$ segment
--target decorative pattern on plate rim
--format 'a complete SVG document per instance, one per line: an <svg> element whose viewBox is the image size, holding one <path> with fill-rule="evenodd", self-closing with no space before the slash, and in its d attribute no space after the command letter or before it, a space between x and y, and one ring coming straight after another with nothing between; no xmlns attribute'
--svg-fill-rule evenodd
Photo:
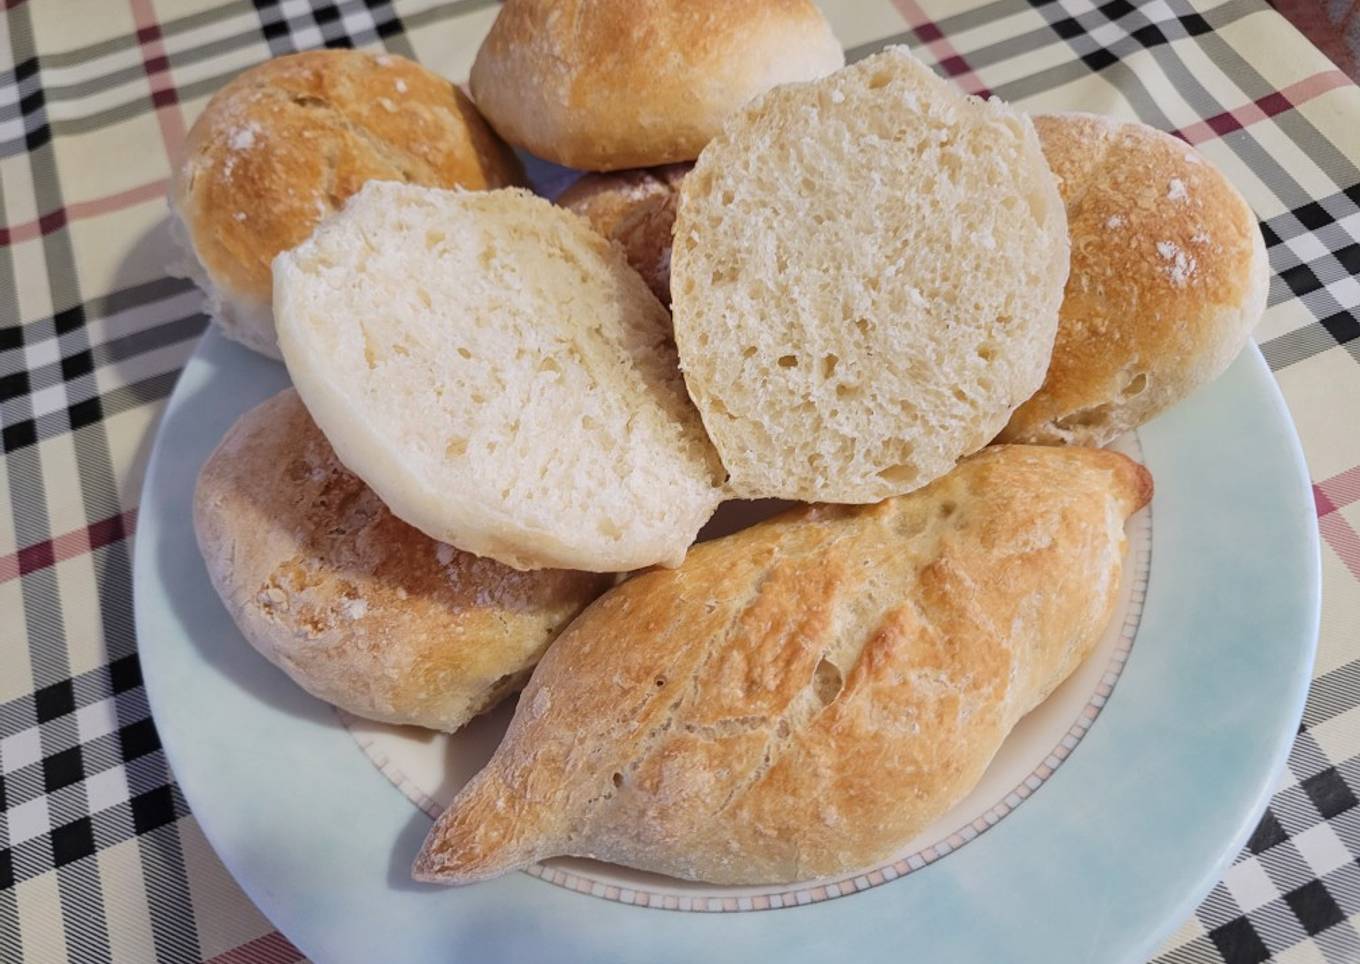
<svg viewBox="0 0 1360 964"><path fill-rule="evenodd" d="M556 886L604 899L653 909L716 913L772 910L816 903L856 893L908 875L934 863L976 839L1025 802L1061 767L1091 727L1113 692L1133 647L1144 607L1152 556L1152 508L1150 504L1130 521L1136 527L1131 536L1131 592L1123 626L1104 673L1072 725L1057 744L1031 772L996 803L969 822L926 847L888 863L832 881L809 881L775 893L709 896L669 894L605 882L546 863L537 863L523 869L525 873ZM336 710L338 718L376 768L414 804L432 818L437 818L444 808L425 793L365 735L355 732L348 713ZM1142 462L1142 449L1136 434L1117 443L1119 448L1132 448L1131 456Z"/></svg>

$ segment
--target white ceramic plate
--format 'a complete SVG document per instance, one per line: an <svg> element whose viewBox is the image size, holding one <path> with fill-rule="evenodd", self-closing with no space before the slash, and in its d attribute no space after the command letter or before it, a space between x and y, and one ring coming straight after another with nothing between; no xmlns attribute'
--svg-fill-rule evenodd
<svg viewBox="0 0 1360 964"><path fill-rule="evenodd" d="M494 715L453 739L346 720L305 694L245 644L210 587L191 533L191 496L198 467L236 416L288 383L282 367L209 334L186 369L165 415L144 491L137 542L135 585L140 651L152 708L177 777L210 841L251 897L302 950L318 961L426 960L685 961L896 959L967 961L1141 960L1209 889L1253 828L1292 739L1309 679L1318 619L1318 548L1308 480L1284 404L1258 352L1249 349L1220 381L1140 431L1136 444L1157 482L1152 512L1135 517L1121 615L1092 659L1009 739L976 792L886 864L844 880L776 888L715 888L678 882L583 861L559 861L475 887L447 890L411 883L407 869L436 809L489 753L507 715Z"/></svg>

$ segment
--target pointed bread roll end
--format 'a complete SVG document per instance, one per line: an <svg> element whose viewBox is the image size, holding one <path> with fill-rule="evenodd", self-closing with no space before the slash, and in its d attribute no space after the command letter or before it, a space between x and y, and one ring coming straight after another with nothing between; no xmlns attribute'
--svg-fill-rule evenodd
<svg viewBox="0 0 1360 964"><path fill-rule="evenodd" d="M544 857L560 851L551 846L551 836L544 834L531 815L505 802L518 798L507 786L490 787L486 784L501 784L493 768L487 767L459 795L460 805L449 809L435 822L412 866L412 878L420 882L459 886L480 882L523 868Z"/></svg>
<svg viewBox="0 0 1360 964"><path fill-rule="evenodd" d="M1108 450L1091 448L1090 453L1103 457L1108 462L1117 482L1115 489L1122 500L1129 504L1125 514L1131 515L1150 503L1154 492L1153 476L1146 467L1124 454Z"/></svg>

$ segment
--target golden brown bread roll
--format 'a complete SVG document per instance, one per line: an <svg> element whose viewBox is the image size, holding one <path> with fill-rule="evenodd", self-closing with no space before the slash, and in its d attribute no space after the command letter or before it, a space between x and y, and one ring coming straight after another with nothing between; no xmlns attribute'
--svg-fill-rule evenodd
<svg viewBox="0 0 1360 964"><path fill-rule="evenodd" d="M693 160L731 114L754 96L778 84L821 76L843 66L843 52L822 14L809 0L514 0L506 0L478 53L469 78L473 99L504 139L554 163L585 170L618 170Z"/></svg>
<svg viewBox="0 0 1360 964"><path fill-rule="evenodd" d="M999 437L1001 441L1102 445L1145 422L1220 375L1240 351L1265 308L1270 268L1257 220L1246 202L1224 176L1184 142L1147 126L1086 114L1035 116L1035 127L1067 208L1072 258L1052 360L1042 389L1016 410Z"/></svg>
<svg viewBox="0 0 1360 964"><path fill-rule="evenodd" d="M347 50L320 50L275 58L243 73L216 93L190 131L182 160L174 173L170 202L191 261L182 267L208 294L209 309L227 335L256 350L278 358L271 309L271 259L305 239L320 220L338 208L368 179L393 180L439 187L493 188L522 183L523 175L517 159L484 122L469 99L445 79L406 58Z"/></svg>
<svg viewBox="0 0 1360 964"><path fill-rule="evenodd" d="M479 881L554 855L588 856L674 876L724 884L796 881L860 869L891 853L969 792L1014 724L1053 690L1085 658L1111 618L1121 573L1125 519L1151 498L1151 476L1123 455L1095 449L1010 446L986 449L923 490L869 506L806 506L731 536L695 546L681 568L638 575L599 599L560 637L531 678L501 748L437 821L413 867L419 880L459 884Z"/></svg>
<svg viewBox="0 0 1360 964"><path fill-rule="evenodd" d="M588 174L577 181L557 198L557 203L586 218L599 233L621 245L630 265L641 275L662 304L670 304L670 267L673 230L680 183L693 165L684 163L653 168L605 173Z"/></svg>
<svg viewBox="0 0 1360 964"><path fill-rule="evenodd" d="M195 494L195 529L211 580L247 641L310 693L365 718L453 731L521 686L544 650L569 621L614 581L611 576L556 570L520 572L430 539L393 516L372 491L343 467L291 388L251 410L236 423L201 470Z"/></svg>

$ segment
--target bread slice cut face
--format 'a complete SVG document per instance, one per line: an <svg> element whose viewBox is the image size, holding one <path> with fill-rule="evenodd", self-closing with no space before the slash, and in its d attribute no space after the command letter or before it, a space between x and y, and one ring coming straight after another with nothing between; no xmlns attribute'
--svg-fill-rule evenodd
<svg viewBox="0 0 1360 964"><path fill-rule="evenodd" d="M479 192L448 191L372 181L305 243L275 260L274 304L283 354L298 392L344 464L373 488L397 516L436 539L520 569L555 567L607 572L678 563L720 499L721 469L678 373L668 314L618 250L575 215L519 189Z"/></svg>
<svg viewBox="0 0 1360 964"><path fill-rule="evenodd" d="M1069 258L1065 210L1032 125L1023 114L999 102L966 96L897 46L820 80L775 88L730 120L683 182L675 232L671 285L676 339L687 383L738 496L858 503L875 501L923 486L990 441L1042 382L1051 354Z"/></svg>

